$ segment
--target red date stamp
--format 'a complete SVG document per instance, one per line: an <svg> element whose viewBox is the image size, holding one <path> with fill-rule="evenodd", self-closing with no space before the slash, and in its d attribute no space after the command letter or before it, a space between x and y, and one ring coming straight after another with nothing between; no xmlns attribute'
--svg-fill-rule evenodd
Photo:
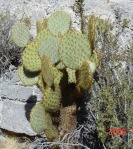
<svg viewBox="0 0 133 149"><path fill-rule="evenodd" d="M113 127L115 128L110 128L108 134L111 136L126 136L127 133L126 128L117 128ZM133 127L131 130L131 134L133 135Z"/></svg>

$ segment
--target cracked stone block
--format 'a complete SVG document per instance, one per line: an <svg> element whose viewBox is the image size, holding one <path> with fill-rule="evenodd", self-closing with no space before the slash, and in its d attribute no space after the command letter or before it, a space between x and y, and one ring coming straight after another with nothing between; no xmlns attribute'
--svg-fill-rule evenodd
<svg viewBox="0 0 133 149"><path fill-rule="evenodd" d="M24 103L16 101L12 101L7 99L2 100L4 101L0 101L0 105L3 105L0 108L0 127L7 130L18 133L22 133L32 136L36 135L36 134L32 129L30 125L29 118L30 115L29 115L32 108L35 104L35 102L30 102Z"/></svg>
<svg viewBox="0 0 133 149"><path fill-rule="evenodd" d="M0 128L1 128L14 132L18 133L22 133L32 136L36 135L36 134L32 129L29 122L30 116L30 112L32 108L35 104L41 100L42 93L40 91L37 87L37 86L30 87L24 86L22 84L19 80L18 76L16 72L16 69L15 69L11 72L10 77L11 78L5 79L1 78L0 81Z"/></svg>
<svg viewBox="0 0 133 149"><path fill-rule="evenodd" d="M37 97L37 101L40 101L41 99L42 94L38 87L36 86L31 87L29 86L25 86L20 82L17 74L16 71L14 71L10 74L12 75L11 79L5 80L1 80L0 83L0 97L3 99L7 98L5 99L7 99L20 101L25 102L29 99L29 97L34 95L35 96Z"/></svg>

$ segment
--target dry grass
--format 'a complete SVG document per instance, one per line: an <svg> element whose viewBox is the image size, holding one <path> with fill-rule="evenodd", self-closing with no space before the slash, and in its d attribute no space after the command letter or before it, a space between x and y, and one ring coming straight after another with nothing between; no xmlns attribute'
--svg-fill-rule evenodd
<svg viewBox="0 0 133 149"><path fill-rule="evenodd" d="M0 149L29 149L30 146L34 139L34 137L30 137L24 134L15 133L13 132L2 129L2 135L4 136L4 140L1 141L0 139Z"/></svg>
<svg viewBox="0 0 133 149"><path fill-rule="evenodd" d="M0 143L0 149L21 149L21 147L20 142L19 144L17 139L13 137L5 136L5 139L1 142Z"/></svg>

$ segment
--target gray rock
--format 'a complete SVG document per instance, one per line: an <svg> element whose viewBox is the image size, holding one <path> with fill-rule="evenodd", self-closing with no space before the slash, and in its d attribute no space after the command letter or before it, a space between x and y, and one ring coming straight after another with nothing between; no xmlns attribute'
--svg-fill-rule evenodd
<svg viewBox="0 0 133 149"><path fill-rule="evenodd" d="M4 140L4 137L2 132L0 128L0 142Z"/></svg>
<svg viewBox="0 0 133 149"><path fill-rule="evenodd" d="M24 103L16 101L12 101L7 99L2 100L4 101L0 101L0 127L4 129L18 133L22 133L32 136L36 135L36 134L32 129L29 122L29 115L30 111L35 104L36 103Z"/></svg>
<svg viewBox="0 0 133 149"><path fill-rule="evenodd" d="M0 128L1 128L18 133L24 133L31 136L36 135L36 134L32 129L30 125L29 120L30 112L32 108L36 103L37 102L41 100L42 93L40 91L37 86L30 87L24 86L23 85L20 81L17 74L16 69L11 66L8 68L13 70L7 75L11 77L6 77L6 73L3 77L0 78Z"/></svg>
<svg viewBox="0 0 133 149"><path fill-rule="evenodd" d="M15 70L11 72L10 73L11 77L7 79L1 78L0 83L0 95L1 99L6 99L15 100L23 102L26 102L31 96L35 96L37 97L36 100L39 101L41 100L42 93L40 91L38 87L34 86L33 87L25 86L21 83L16 72L16 70Z"/></svg>

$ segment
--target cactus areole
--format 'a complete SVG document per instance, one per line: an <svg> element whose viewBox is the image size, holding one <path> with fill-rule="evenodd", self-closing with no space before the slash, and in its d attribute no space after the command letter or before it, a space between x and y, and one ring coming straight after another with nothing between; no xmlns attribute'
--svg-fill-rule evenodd
<svg viewBox="0 0 133 149"><path fill-rule="evenodd" d="M37 85L39 87L43 94L41 102L33 107L30 114L30 121L32 129L37 133L45 132L46 136L49 141L59 141L59 138L62 139L66 133L69 133L76 128L77 122L77 103L79 103L83 96L85 90L89 90L93 84L93 74L98 66L99 61L98 56L94 49L91 49L89 38L92 42L91 34L88 39L88 37L75 29L71 29L71 16L67 13L63 11L57 11L42 22L37 22L37 29L38 33L36 39L29 41L28 27L22 22L16 23L12 30L12 38L14 42L17 45L24 48L22 55L22 64L18 68L18 75L23 84L27 86Z"/></svg>

